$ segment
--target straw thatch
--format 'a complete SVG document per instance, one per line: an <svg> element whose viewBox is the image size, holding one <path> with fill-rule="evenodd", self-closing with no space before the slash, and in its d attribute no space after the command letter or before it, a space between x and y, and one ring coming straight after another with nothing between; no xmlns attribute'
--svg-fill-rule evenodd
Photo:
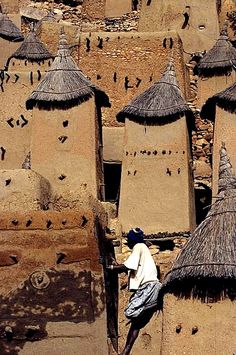
<svg viewBox="0 0 236 355"><path fill-rule="evenodd" d="M11 57L12 58L20 59L24 60L35 61L39 62L44 60L53 58L53 56L39 39L33 29L31 28L30 32L28 34L25 38L23 42L20 46Z"/></svg>
<svg viewBox="0 0 236 355"><path fill-rule="evenodd" d="M206 289L213 285L220 292L225 284L233 283L236 290L236 177L234 173L224 144L222 144L220 155L219 180L219 190L216 201L213 205L206 218L196 229L189 240L180 253L172 269L167 275L164 283L164 287L167 292L182 292L189 284L193 290L197 284L200 292L203 284Z"/></svg>
<svg viewBox="0 0 236 355"><path fill-rule="evenodd" d="M128 118L139 123L154 124L164 124L177 119L185 113L192 115L192 112L183 97L177 81L172 57L161 79L133 100L118 113L117 118L118 121L123 122Z"/></svg>
<svg viewBox="0 0 236 355"><path fill-rule="evenodd" d="M103 106L109 106L109 99L107 95L93 84L91 82L82 72L77 66L70 54L69 48L66 37L63 30L60 36L58 52L51 67L36 89L30 96L26 103L27 110L36 107L49 110L57 108L62 109L67 109L77 105L95 95L95 98L98 105Z"/></svg>
<svg viewBox="0 0 236 355"><path fill-rule="evenodd" d="M235 83L219 93L216 94L207 100L205 104L203 106L201 112L201 116L202 118L206 118L214 120L215 119L215 115L216 105L221 108L228 112L232 113L236 113L236 83Z"/></svg>
<svg viewBox="0 0 236 355"><path fill-rule="evenodd" d="M225 24L222 30L219 38L216 42L212 49L209 50L202 58L196 67L194 71L196 73L201 77L206 78L217 76L228 75L235 69L236 61L236 50L233 46L229 40L227 32L227 25Z"/></svg>
<svg viewBox="0 0 236 355"><path fill-rule="evenodd" d="M9 18L6 14L2 14L1 12L0 17L0 37L7 40L16 42L21 41L24 39L24 38L20 30Z"/></svg>

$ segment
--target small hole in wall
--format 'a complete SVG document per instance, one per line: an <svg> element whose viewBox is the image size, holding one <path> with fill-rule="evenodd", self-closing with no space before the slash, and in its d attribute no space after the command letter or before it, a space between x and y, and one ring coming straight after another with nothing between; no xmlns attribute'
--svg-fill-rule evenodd
<svg viewBox="0 0 236 355"><path fill-rule="evenodd" d="M102 79L101 75L98 74L97 76L97 80L98 80Z"/></svg>
<svg viewBox="0 0 236 355"><path fill-rule="evenodd" d="M5 184L6 186L10 185L11 182L11 178L10 178L6 180L5 179Z"/></svg>
<svg viewBox="0 0 236 355"><path fill-rule="evenodd" d="M62 224L64 225L68 222L65 220L66 219L62 220Z"/></svg>
<svg viewBox="0 0 236 355"><path fill-rule="evenodd" d="M47 226L48 230L52 225L52 221L51 220L47 220L46 228Z"/></svg>
<svg viewBox="0 0 236 355"><path fill-rule="evenodd" d="M82 218L82 222L81 226L83 227L87 224L88 220L84 215Z"/></svg>
<svg viewBox="0 0 236 355"><path fill-rule="evenodd" d="M198 331L198 327L196 326L195 325L192 329L192 335L196 334Z"/></svg>
<svg viewBox="0 0 236 355"><path fill-rule="evenodd" d="M153 153L155 155L157 155L158 151L157 153L157 150L154 150Z"/></svg>
<svg viewBox="0 0 236 355"><path fill-rule="evenodd" d="M162 150L162 154L165 155L166 154L166 150Z"/></svg>
<svg viewBox="0 0 236 355"><path fill-rule="evenodd" d="M26 227L28 227L32 224L32 220L30 218L26 223Z"/></svg>
<svg viewBox="0 0 236 355"><path fill-rule="evenodd" d="M69 122L70 121L66 120L64 121L63 122L63 127L68 127L69 123Z"/></svg>
<svg viewBox="0 0 236 355"><path fill-rule="evenodd" d="M57 178L62 181L66 178L66 175L62 174Z"/></svg>
<svg viewBox="0 0 236 355"><path fill-rule="evenodd" d="M12 224L15 226L19 225L17 224L19 223L17 219L13 220L12 219Z"/></svg>
<svg viewBox="0 0 236 355"><path fill-rule="evenodd" d="M182 329L182 325L180 324L179 323L176 327L176 333L179 334L180 333Z"/></svg>
<svg viewBox="0 0 236 355"><path fill-rule="evenodd" d="M203 31L201 30L205 30L205 25L200 25L198 26L199 30Z"/></svg>

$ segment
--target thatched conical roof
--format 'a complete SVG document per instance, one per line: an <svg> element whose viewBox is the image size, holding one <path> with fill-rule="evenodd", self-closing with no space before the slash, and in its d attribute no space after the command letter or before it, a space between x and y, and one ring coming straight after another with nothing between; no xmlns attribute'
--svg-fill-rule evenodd
<svg viewBox="0 0 236 355"><path fill-rule="evenodd" d="M11 58L21 59L25 60L26 59L32 61L40 61L48 59L53 58L53 56L39 39L33 29L31 28L30 32L28 34L25 38L23 42L20 46L13 54Z"/></svg>
<svg viewBox="0 0 236 355"><path fill-rule="evenodd" d="M232 113L236 113L236 81L234 84L219 93L216 94L207 100L205 104L203 106L201 112L201 117L210 119L214 120L215 118L215 113L216 105L221 108L228 112Z"/></svg>
<svg viewBox="0 0 236 355"><path fill-rule="evenodd" d="M82 72L77 66L70 53L66 37L63 30L60 36L58 52L51 67L36 89L30 96L26 103L27 108L31 109L34 107L45 109L50 109L59 108L66 109L77 105L87 100L95 94L97 101L100 106L109 106L109 99L107 95L93 84L91 82Z"/></svg>
<svg viewBox="0 0 236 355"><path fill-rule="evenodd" d="M20 30L9 18L6 14L2 13L0 13L0 37L7 40L16 42L18 41L22 41L24 38Z"/></svg>
<svg viewBox="0 0 236 355"><path fill-rule="evenodd" d="M124 123L126 117L127 118L142 123L159 124L163 124L177 118L186 113L192 113L192 112L182 95L176 77L176 75L172 57L161 79L133 100L118 113L117 120Z"/></svg>
<svg viewBox="0 0 236 355"><path fill-rule="evenodd" d="M235 283L236 288L236 177L234 173L224 144L222 144L220 155L219 182L219 190L216 201L213 205L206 218L196 229L189 240L180 253L172 269L167 275L164 283L164 287L167 291L174 292L178 290L182 292L189 283L193 287L204 281L207 289L214 279L214 286L220 291L222 291L223 285L229 281Z"/></svg>
<svg viewBox="0 0 236 355"><path fill-rule="evenodd" d="M227 75L231 73L231 71L235 69L236 61L236 50L233 46L229 40L227 30L227 24L225 24L222 30L219 38L216 42L214 46L203 56L196 68L197 74L201 77L210 78L208 77Z"/></svg>

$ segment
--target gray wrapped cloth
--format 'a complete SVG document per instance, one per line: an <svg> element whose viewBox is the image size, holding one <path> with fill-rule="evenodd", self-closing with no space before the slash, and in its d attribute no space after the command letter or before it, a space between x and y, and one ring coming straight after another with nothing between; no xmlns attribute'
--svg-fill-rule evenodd
<svg viewBox="0 0 236 355"><path fill-rule="evenodd" d="M152 281L154 282L150 282L146 283L139 288L130 298L129 303L126 309L125 310L125 314L128 319L131 319L136 318L145 310L153 308L154 310L157 309L159 292L161 288L162 284L158 281Z"/></svg>

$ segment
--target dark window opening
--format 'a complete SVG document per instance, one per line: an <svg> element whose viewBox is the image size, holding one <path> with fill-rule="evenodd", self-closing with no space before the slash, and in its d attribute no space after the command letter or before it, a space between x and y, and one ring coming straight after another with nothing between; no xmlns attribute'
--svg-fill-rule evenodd
<svg viewBox="0 0 236 355"><path fill-rule="evenodd" d="M132 0L132 11L138 11L139 0L138 2L138 0Z"/></svg>
<svg viewBox="0 0 236 355"><path fill-rule="evenodd" d="M200 187L199 185L196 189L195 187L195 194L196 214L196 221L197 225L199 224L205 219L208 212L211 206L212 194L212 192L211 190L207 185L203 184L202 183Z"/></svg>
<svg viewBox="0 0 236 355"><path fill-rule="evenodd" d="M120 189L121 173L121 163L104 163L104 172L105 192L105 201L114 202L118 202L119 198Z"/></svg>

